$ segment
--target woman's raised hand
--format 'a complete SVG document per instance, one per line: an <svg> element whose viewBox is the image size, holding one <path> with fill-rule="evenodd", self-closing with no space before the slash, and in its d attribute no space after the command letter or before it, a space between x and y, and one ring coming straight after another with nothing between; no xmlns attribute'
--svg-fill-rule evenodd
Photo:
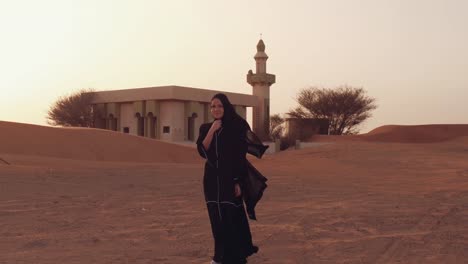
<svg viewBox="0 0 468 264"><path fill-rule="evenodd" d="M210 129L211 130L214 132L215 132L220 128L221 128L222 125L222 121L220 120L215 120L212 125Z"/></svg>

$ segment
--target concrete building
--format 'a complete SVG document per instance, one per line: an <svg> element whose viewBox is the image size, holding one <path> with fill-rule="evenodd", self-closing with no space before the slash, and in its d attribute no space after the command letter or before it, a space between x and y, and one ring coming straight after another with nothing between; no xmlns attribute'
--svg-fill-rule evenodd
<svg viewBox="0 0 468 264"><path fill-rule="evenodd" d="M201 124L212 121L209 107L212 96L220 92L225 93L235 107L237 113L246 118L247 107L252 107L253 131L263 140L268 140L269 118L269 86L275 82L275 76L266 73L266 61L268 57L264 52L265 46L261 39L257 46L257 53L255 57L257 65L255 74L250 70L247 76L247 82L253 86L253 95L178 86L166 86L94 92L93 106L96 112L95 127L141 136L168 141L195 141L199 133L198 129Z"/></svg>
<svg viewBox="0 0 468 264"><path fill-rule="evenodd" d="M329 119L323 118L286 118L284 125L284 134L290 139L294 140L307 141L314 135L329 135Z"/></svg>
<svg viewBox="0 0 468 264"><path fill-rule="evenodd" d="M201 124L212 120L209 108L211 97L219 91L177 86L154 87L96 92L93 102L94 108L98 112L98 117L95 121L95 127L117 131L125 133L169 141L194 141L198 136L198 129ZM252 95L224 92L235 107L237 113L246 118L246 107L256 107L256 98Z"/></svg>

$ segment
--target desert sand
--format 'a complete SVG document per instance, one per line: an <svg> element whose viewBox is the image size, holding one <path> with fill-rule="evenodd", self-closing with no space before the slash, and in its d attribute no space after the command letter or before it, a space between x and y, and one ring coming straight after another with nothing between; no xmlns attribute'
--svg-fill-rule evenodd
<svg viewBox="0 0 468 264"><path fill-rule="evenodd" d="M209 263L213 242L202 190L203 161L194 148L104 130L68 128L53 128L0 121L0 264L32 263ZM383 126L363 135L348 137L317 137L313 140L331 143L299 150L289 150L266 156L260 160L250 157L251 162L269 179L269 186L256 210L258 221L250 221L254 241L260 248L259 253L248 259L252 263L468 263L468 125L428 125L424 126Z"/></svg>

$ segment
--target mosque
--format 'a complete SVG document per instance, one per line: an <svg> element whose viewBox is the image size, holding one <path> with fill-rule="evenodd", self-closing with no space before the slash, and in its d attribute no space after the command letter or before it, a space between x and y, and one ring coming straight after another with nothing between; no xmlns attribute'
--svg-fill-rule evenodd
<svg viewBox="0 0 468 264"><path fill-rule="evenodd" d="M267 141L269 132L270 100L270 86L275 83L275 75L267 73L266 64L268 57L265 51L265 44L261 38L257 45L257 52L254 57L256 64L256 71L249 70L246 77L247 81L252 87L252 95L246 94L177 86L165 86L119 90L94 92L93 106L99 114L95 121L95 127L105 129L162 140L175 142L180 141L195 141L198 137L198 129L201 124L212 121L210 110L210 101L213 95L220 92L225 93L235 107L236 113L246 118L247 107L252 107L252 129L262 141Z"/></svg>

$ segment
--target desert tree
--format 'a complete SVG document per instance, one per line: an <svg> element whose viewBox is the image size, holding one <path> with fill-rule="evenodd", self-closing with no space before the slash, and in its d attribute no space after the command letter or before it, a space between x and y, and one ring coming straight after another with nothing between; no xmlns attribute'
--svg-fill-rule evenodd
<svg viewBox="0 0 468 264"><path fill-rule="evenodd" d="M329 132L331 135L354 134L359 133L358 126L371 116L372 110L376 109L375 99L368 96L366 91L362 88L357 88L345 85L332 89L313 87L302 89L297 95L296 100L299 106L291 110L287 113L290 117L297 118L327 118L330 123Z"/></svg>
<svg viewBox="0 0 468 264"><path fill-rule="evenodd" d="M93 127L94 122L95 110L92 106L93 93L92 95L93 89L82 89L78 91L66 96L59 97L57 101L51 106L49 110L46 118L48 124L55 126L63 126L86 127Z"/></svg>

